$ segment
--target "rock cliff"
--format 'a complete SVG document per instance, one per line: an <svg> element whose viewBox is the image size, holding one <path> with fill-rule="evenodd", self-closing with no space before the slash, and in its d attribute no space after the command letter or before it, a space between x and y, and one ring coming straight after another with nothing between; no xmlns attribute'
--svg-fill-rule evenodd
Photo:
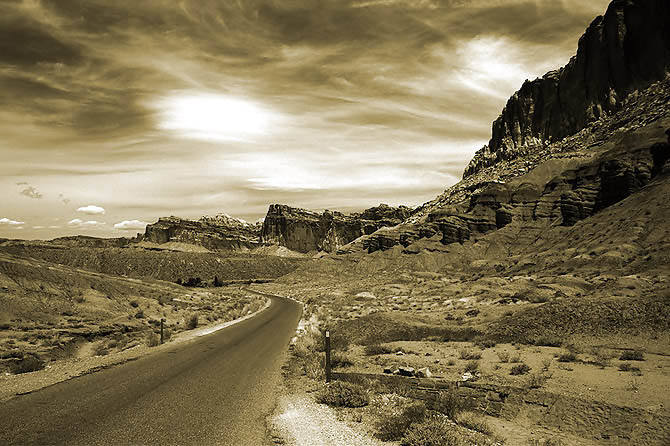
<svg viewBox="0 0 670 446"><path fill-rule="evenodd" d="M269 244L276 244L299 252L322 251L332 252L363 235L370 234L383 227L397 225L409 217L410 209L403 206L396 208L384 204L366 210L361 213L353 213L348 215L335 211L315 212L279 204L274 204L270 206L262 227L262 242Z"/></svg>
<svg viewBox="0 0 670 446"><path fill-rule="evenodd" d="M492 126L492 136L488 144L477 153L464 172L464 179L488 166L524 155L550 143L558 141L579 131L592 122L623 109L625 100L631 92L648 87L653 82L664 79L670 70L670 3L666 0L615 0L609 6L604 16L599 16L593 21L579 41L577 53L564 68L545 74L542 78L526 82L508 101L502 113Z"/></svg>
<svg viewBox="0 0 670 446"><path fill-rule="evenodd" d="M160 218L156 223L147 226L144 234L143 241L152 243L161 244L172 242L183 243L200 246L210 250L245 250L252 249L260 245L260 224L252 225L224 214L211 217L206 216L196 221L173 217Z"/></svg>

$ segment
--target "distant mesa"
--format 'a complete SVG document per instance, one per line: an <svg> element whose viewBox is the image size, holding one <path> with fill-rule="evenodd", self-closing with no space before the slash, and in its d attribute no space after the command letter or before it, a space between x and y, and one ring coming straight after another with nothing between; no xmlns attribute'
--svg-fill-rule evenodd
<svg viewBox="0 0 670 446"><path fill-rule="evenodd" d="M266 217L262 221L252 224L225 214L203 217L196 221L173 217L160 218L156 223L146 226L143 242L161 245L171 243L196 245L212 251L249 251L265 246L280 246L299 253L304 253L320 251L333 252L363 235L371 234L381 228L400 224L410 216L411 209L403 206L393 207L383 204L358 213L346 215L340 212L327 210L321 213L280 204L274 204L269 207Z"/></svg>

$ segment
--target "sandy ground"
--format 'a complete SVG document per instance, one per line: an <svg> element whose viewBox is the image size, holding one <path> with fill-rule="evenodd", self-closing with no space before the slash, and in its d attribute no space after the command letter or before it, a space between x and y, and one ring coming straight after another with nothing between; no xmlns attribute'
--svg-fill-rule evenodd
<svg viewBox="0 0 670 446"><path fill-rule="evenodd" d="M281 437L283 442L291 446L389 446L394 444L375 439L345 421L338 419L338 413L330 407L314 402L310 396L299 394L281 396L276 414L272 420L275 434ZM274 444L282 444L280 441Z"/></svg>
<svg viewBox="0 0 670 446"><path fill-rule="evenodd" d="M69 379L133 360L143 356L165 350L178 343L186 342L200 336L204 336L249 318L269 307L272 302L268 299L264 307L254 313L232 321L206 326L177 334L167 343L154 347L149 347L145 345L138 345L123 351L103 356L76 358L51 362L44 370L16 375L8 374L0 375L0 403L19 395L33 392Z"/></svg>

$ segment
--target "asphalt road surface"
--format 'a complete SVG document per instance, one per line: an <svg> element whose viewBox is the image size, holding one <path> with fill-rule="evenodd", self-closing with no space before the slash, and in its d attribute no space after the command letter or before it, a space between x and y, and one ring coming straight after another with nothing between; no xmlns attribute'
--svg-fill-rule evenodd
<svg viewBox="0 0 670 446"><path fill-rule="evenodd" d="M267 444L265 419L273 409L283 355L294 332L301 313L300 305L288 299L272 298L271 306L256 316L209 335L179 344L166 351L149 355L124 364L69 380L27 395L20 396L0 405L0 445L214 445L259 446Z"/></svg>

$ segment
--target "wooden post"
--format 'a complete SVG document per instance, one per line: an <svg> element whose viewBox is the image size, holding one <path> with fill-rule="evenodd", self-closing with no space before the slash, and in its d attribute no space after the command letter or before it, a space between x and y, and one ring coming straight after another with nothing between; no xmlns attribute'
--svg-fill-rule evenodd
<svg viewBox="0 0 670 446"><path fill-rule="evenodd" d="M329 383L331 379L331 354L330 335L330 331L326 329L325 334L325 367L326 383Z"/></svg>
<svg viewBox="0 0 670 446"><path fill-rule="evenodd" d="M160 323L160 343L163 344L164 342L164 324L165 318L161 318Z"/></svg>

